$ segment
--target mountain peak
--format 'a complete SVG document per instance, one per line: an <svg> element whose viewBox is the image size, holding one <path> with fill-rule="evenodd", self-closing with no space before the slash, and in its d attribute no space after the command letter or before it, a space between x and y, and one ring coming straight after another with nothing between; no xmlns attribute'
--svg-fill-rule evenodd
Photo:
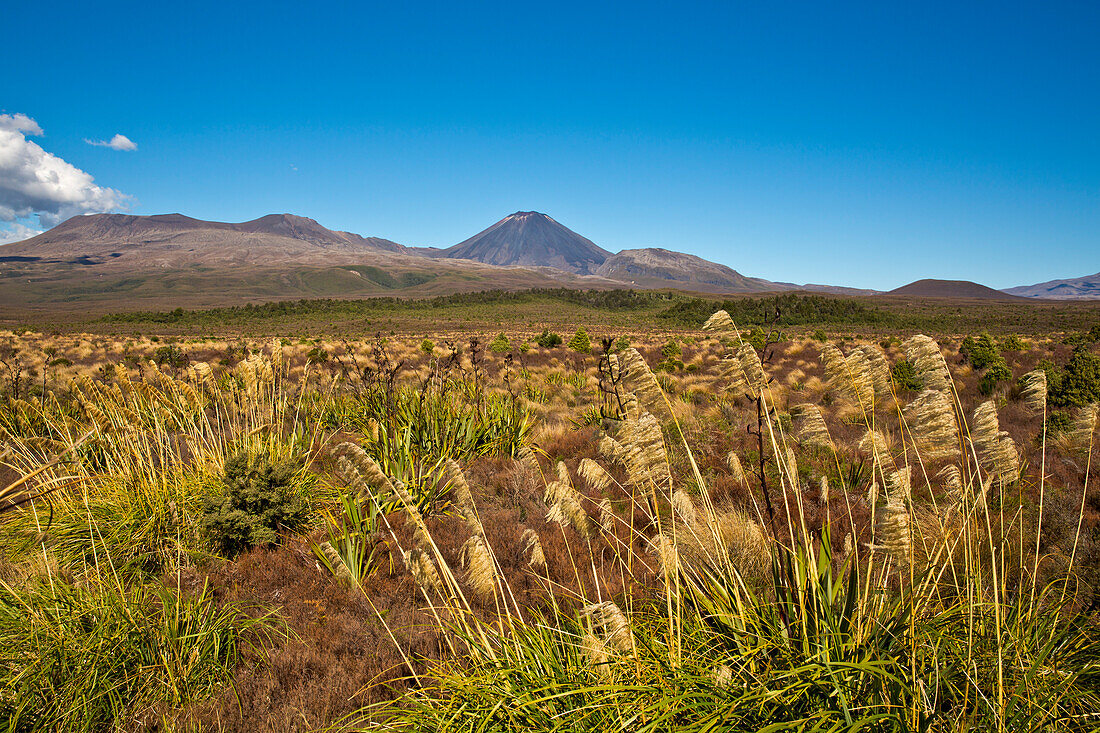
<svg viewBox="0 0 1100 733"><path fill-rule="evenodd" d="M593 273L611 254L584 237L569 229L544 213L533 211L519 211L504 218L485 230L443 252L443 257L474 260L498 266L547 266L579 274Z"/></svg>
<svg viewBox="0 0 1100 733"><path fill-rule="evenodd" d="M934 279L921 279L887 292L888 295L902 295L920 297L941 297L1009 300L1014 297L1005 293L971 281Z"/></svg>

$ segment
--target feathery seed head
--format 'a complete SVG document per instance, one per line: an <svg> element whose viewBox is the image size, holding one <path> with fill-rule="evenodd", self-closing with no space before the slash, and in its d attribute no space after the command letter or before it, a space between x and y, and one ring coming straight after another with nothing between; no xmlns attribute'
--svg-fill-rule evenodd
<svg viewBox="0 0 1100 733"><path fill-rule="evenodd" d="M1100 405L1094 402L1077 409L1074 414L1072 426L1069 435L1070 445L1074 451L1083 454L1088 452L1093 443L1095 434L1100 418Z"/></svg>
<svg viewBox="0 0 1100 733"><path fill-rule="evenodd" d="M697 521L697 513L694 503L689 495L681 489L677 489L672 495L671 502L673 510L680 519L687 524L691 525L695 525Z"/></svg>
<svg viewBox="0 0 1100 733"><path fill-rule="evenodd" d="M418 586L426 592L442 590L442 583L438 571L433 561L428 554L419 548L412 548L404 553L404 560L406 565Z"/></svg>
<svg viewBox="0 0 1100 733"><path fill-rule="evenodd" d="M628 348L621 353L621 359L624 387L636 396L640 403L650 410L656 410L664 408L665 404L662 392L655 376L644 359L635 348Z"/></svg>
<svg viewBox="0 0 1100 733"><path fill-rule="evenodd" d="M884 457L888 455L890 451L890 446L887 438L881 431L869 429L861 439L858 444L859 451L866 456L875 456Z"/></svg>
<svg viewBox="0 0 1100 733"><path fill-rule="evenodd" d="M350 572L343 560L330 542L326 541L319 546L321 550L328 562L336 577L343 579L350 579Z"/></svg>
<svg viewBox="0 0 1100 733"><path fill-rule="evenodd" d="M712 672L712 680L715 686L720 689L729 689L733 681L733 674L732 669L727 665L723 664L716 667Z"/></svg>
<svg viewBox="0 0 1100 733"><path fill-rule="evenodd" d="M877 543L872 549L883 551L890 555L899 566L907 567L910 561L912 550L911 518L907 504L899 497L891 497L887 502L877 507L875 513L875 530Z"/></svg>
<svg viewBox="0 0 1100 733"><path fill-rule="evenodd" d="M629 621L618 605L613 602L608 601L587 605L582 610L582 614L589 618L595 630L599 632L608 645L617 651L627 653L631 652L633 648L633 633Z"/></svg>
<svg viewBox="0 0 1100 733"><path fill-rule="evenodd" d="M951 400L944 392L934 389L926 389L904 409L904 416L914 437L918 451L927 459L949 459L959 454L959 430Z"/></svg>
<svg viewBox="0 0 1100 733"><path fill-rule="evenodd" d="M663 534L658 534L650 541L650 550L657 560L660 573L668 580L679 570L679 563L678 550L671 538Z"/></svg>
<svg viewBox="0 0 1100 733"><path fill-rule="evenodd" d="M899 470L892 472L886 476L886 487L888 499L908 502L911 498L911 467L905 466Z"/></svg>
<svg viewBox="0 0 1100 733"><path fill-rule="evenodd" d="M1046 408L1048 387L1046 370L1038 369L1026 374L1021 380L1023 387L1021 394L1021 400L1030 410L1036 413L1043 413Z"/></svg>
<svg viewBox="0 0 1100 733"><path fill-rule="evenodd" d="M710 316L703 325L703 330L724 333L729 333L738 334L735 324L726 310L719 310Z"/></svg>
<svg viewBox="0 0 1100 733"><path fill-rule="evenodd" d="M945 392L950 390L952 385L951 375L938 343L926 335L918 334L907 340L903 345L907 359L911 363L923 382L926 388Z"/></svg>
<svg viewBox="0 0 1100 733"><path fill-rule="evenodd" d="M466 580L475 593L483 599L487 599L492 596L495 588L496 572L493 562L484 539L480 534L474 534L462 545L461 554L463 565L466 569Z"/></svg>
<svg viewBox="0 0 1100 733"><path fill-rule="evenodd" d="M610 500L605 498L599 502L600 519L599 522L601 530L606 534L614 534L617 518L615 514Z"/></svg>
<svg viewBox="0 0 1100 733"><path fill-rule="evenodd" d="M860 347L867 363L877 403L882 405L891 395L891 374L890 367L881 348L876 345L866 344Z"/></svg>
<svg viewBox="0 0 1100 733"><path fill-rule="evenodd" d="M521 537L521 540L524 546L524 552L529 554L528 563L529 566L535 568L546 568L546 561L543 549L538 535L532 528L526 528Z"/></svg>
<svg viewBox="0 0 1100 733"><path fill-rule="evenodd" d="M826 424L819 408L812 404L803 404L798 406L801 425L798 436L805 445L812 447L828 448L832 446L832 441Z"/></svg>
<svg viewBox="0 0 1100 733"><path fill-rule="evenodd" d="M792 487L797 488L798 484L798 470L797 457L790 446L785 446L783 453L784 461L784 468L786 472L786 476L789 480Z"/></svg>
<svg viewBox="0 0 1100 733"><path fill-rule="evenodd" d="M731 450L726 457L732 478L738 483L744 485L746 481L745 475L741 461L737 454Z"/></svg>
<svg viewBox="0 0 1100 733"><path fill-rule="evenodd" d="M960 502L963 498L963 491L961 473L959 467L954 464L947 464L937 475L943 482L944 489L950 499L955 502Z"/></svg>
<svg viewBox="0 0 1100 733"><path fill-rule="evenodd" d="M610 484L612 479L605 469L595 461L589 458L583 458L580 462L578 468L578 473L592 489L598 492L604 491Z"/></svg>
<svg viewBox="0 0 1100 733"><path fill-rule="evenodd" d="M751 344L743 343L737 351L744 374L748 394L755 399L767 387L767 378L758 354Z"/></svg>

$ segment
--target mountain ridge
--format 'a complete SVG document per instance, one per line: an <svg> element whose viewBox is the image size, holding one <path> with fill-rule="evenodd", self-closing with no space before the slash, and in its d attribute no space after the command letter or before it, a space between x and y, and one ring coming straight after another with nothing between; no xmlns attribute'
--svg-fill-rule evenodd
<svg viewBox="0 0 1100 733"><path fill-rule="evenodd" d="M719 294L747 294L795 290L836 295L877 295L877 291L840 286L778 282L747 276L730 267L691 254L658 247L626 249L613 254L543 213L519 210L471 237L447 248L407 246L387 239L328 229L312 218L290 214L270 214L238 223L200 220L180 213L151 215L105 214L75 216L30 239L0 246L0 275L10 293L0 303L22 297L48 302L51 297L78 301L101 296L104 292L131 292L142 297L155 296L157 276L163 275L165 295L185 290L178 281L214 283L226 289L225 297L318 295L331 296L406 292L412 296L483 288L547 286L669 288ZM1100 273L1094 276L997 291L969 281L919 280L887 293L912 297L1085 299L1100 296Z"/></svg>
<svg viewBox="0 0 1100 733"><path fill-rule="evenodd" d="M1018 286L1005 289L1001 292L1016 296L1037 299L1064 300L1087 300L1100 299L1100 272L1095 274L1074 278L1053 280L1031 285Z"/></svg>

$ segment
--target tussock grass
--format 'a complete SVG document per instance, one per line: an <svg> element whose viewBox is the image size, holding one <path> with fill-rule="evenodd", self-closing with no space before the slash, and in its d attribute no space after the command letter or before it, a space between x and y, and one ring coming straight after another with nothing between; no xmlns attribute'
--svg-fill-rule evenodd
<svg viewBox="0 0 1100 733"><path fill-rule="evenodd" d="M176 725L211 695L231 702L230 680L261 670L237 667L248 639L275 639L273 618L222 599L238 592L238 569L268 573L265 598L278 598L284 571L315 594L292 600L310 635L345 627L387 642L398 669L377 670L381 679L407 673L408 693L381 703L367 678L340 687L342 721L281 709L280 720L311 727L452 731L1093 730L1100 724L1100 661L1087 513L1098 412L1088 405L1071 416L1059 462L1047 461L1046 392L1035 373L1025 379L1019 403L1004 393L974 404L950 350L924 336L904 344L924 391L899 392L887 353L872 344L796 344L796 361L745 341L729 314L715 314L689 360L709 371L653 373L662 338L597 357L534 355L529 361L405 344L251 344L222 363L113 366L61 390L4 402L0 462L16 476L0 524L0 578L0 705L17 730L103 730ZM293 527L268 528L281 547L271 566L261 551L222 566L199 518L232 457L242 455L300 467L288 481L311 508L305 539L289 539ZM186 595L162 578L230 577L223 597L210 588ZM303 651L299 679L314 679L323 662ZM329 646L353 656L380 652L341 638Z"/></svg>
<svg viewBox="0 0 1100 733"><path fill-rule="evenodd" d="M780 506L757 507L757 519L726 513L712 503L694 458L662 388L636 352L622 359L632 373L626 383L637 397L616 429L600 443L605 456L625 469L628 494L650 516L646 525L629 527L653 551L649 558L621 545L620 571L628 575L657 564L659 584L652 594L605 598L595 573L582 598L559 597L552 583L546 589L555 601L549 614L519 607L503 574L486 572L466 581L482 596L493 593L498 613L486 619L470 606L459 582L439 588L427 597L461 653L455 661L440 663L398 707L372 711L394 729L455 731L568 730L1093 730L1100 720L1100 646L1095 619L1073 599L1071 577L1039 589L1033 563L1014 547L1022 522L990 504L990 487L1016 483L1020 468L1002 457L1013 448L982 407L977 427L970 427L937 344L915 338L909 351L937 397L925 396L913 426L898 406L878 354L825 352L832 389L848 391L868 435L883 427L890 410L908 441L902 456L886 454L881 440L863 440L862 450L872 455L870 504L875 516L869 543L857 548L847 537L840 557L834 553L829 520L818 535L807 528L793 439L773 416L771 382L755 353L743 344L735 350L732 387L759 404L761 445L767 449L782 496ZM917 444L935 434L936 459L958 460L947 474L949 495L930 502L914 499L913 481L930 482ZM547 482L548 516L564 526L585 522L565 508L576 500L568 475L561 464ZM801 436L816 448L836 450L815 407ZM674 475L668 467L675 451L684 450L699 502L682 490L689 477ZM419 548L450 578L446 559L428 536ZM583 474L606 488L605 470L586 462ZM840 482L849 516L855 488ZM574 571L579 578L588 573L579 547ZM603 504L599 527L614 525ZM727 317L710 321L735 333ZM662 431L654 414L670 420Z"/></svg>

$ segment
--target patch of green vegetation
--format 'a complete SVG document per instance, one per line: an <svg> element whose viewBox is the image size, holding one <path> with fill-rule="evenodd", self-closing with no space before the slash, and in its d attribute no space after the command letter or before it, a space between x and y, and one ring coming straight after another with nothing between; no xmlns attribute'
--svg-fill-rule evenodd
<svg viewBox="0 0 1100 733"><path fill-rule="evenodd" d="M1095 355L1085 344L1076 348L1065 367L1061 368L1049 361L1040 362L1039 367L1046 371L1048 384L1048 400L1051 406L1058 408L1078 407L1100 400L1100 356Z"/></svg>
<svg viewBox="0 0 1100 733"><path fill-rule="evenodd" d="M919 391L923 389L923 383L911 362L903 359L896 362L891 369L891 376L894 383L899 390L915 391Z"/></svg>
<svg viewBox="0 0 1100 733"><path fill-rule="evenodd" d="M587 291L562 289L535 289L515 292L498 290L462 293L423 299L405 299L390 297L379 297L359 300L311 299L284 301L196 310L175 309L170 311L137 311L109 314L98 319L102 323L151 323L181 325L205 325L238 323L297 317L363 316L406 311L429 311L476 306L492 307L537 302L563 303L606 311L635 311L670 302L675 297L668 294L631 290ZM384 276L373 272L376 268L356 266L385 280ZM406 286L394 279L394 287ZM409 273L415 280L417 273Z"/></svg>
<svg viewBox="0 0 1100 733"><path fill-rule="evenodd" d="M200 521L203 531L226 557L233 558L253 547L278 545L280 532L297 530L305 524L308 514L308 508L300 493L298 485L302 475L297 467L285 462L274 462L265 456L254 457L241 453L229 459L226 463L219 491L207 500Z"/></svg>
<svg viewBox="0 0 1100 733"><path fill-rule="evenodd" d="M584 328L578 329L567 345L568 348L579 353L591 353L591 340Z"/></svg>
<svg viewBox="0 0 1100 733"><path fill-rule="evenodd" d="M968 335L963 341L959 350L960 357L977 371L984 372L979 379L978 387L981 394L987 396L993 393L998 384L1011 380L1012 372L1001 352L1002 346L994 341L993 337L986 332L976 338ZM1018 337L1013 336L1016 342L1006 339L1010 346L1020 346Z"/></svg>
<svg viewBox="0 0 1100 733"><path fill-rule="evenodd" d="M534 338L535 344L541 348L553 348L562 344L563 340L559 334L550 332L549 329L545 329L543 332Z"/></svg>
<svg viewBox="0 0 1100 733"><path fill-rule="evenodd" d="M733 299L719 301L697 298L683 300L670 306L659 314L660 319L683 326L698 326L717 310L726 310L735 323L741 326L788 326L814 324L890 325L897 322L897 316L884 310L853 299L786 293L769 297Z"/></svg>
<svg viewBox="0 0 1100 733"><path fill-rule="evenodd" d="M274 627L270 615L250 620L240 604L216 601L209 587L193 597L162 587L125 587L108 579L92 578L73 584L59 577L14 585L0 584L0 646L4 663L0 665L0 717L9 731L96 731L144 729L141 721L154 719L166 707L178 707L207 697L231 682L241 651L252 631L266 637Z"/></svg>

